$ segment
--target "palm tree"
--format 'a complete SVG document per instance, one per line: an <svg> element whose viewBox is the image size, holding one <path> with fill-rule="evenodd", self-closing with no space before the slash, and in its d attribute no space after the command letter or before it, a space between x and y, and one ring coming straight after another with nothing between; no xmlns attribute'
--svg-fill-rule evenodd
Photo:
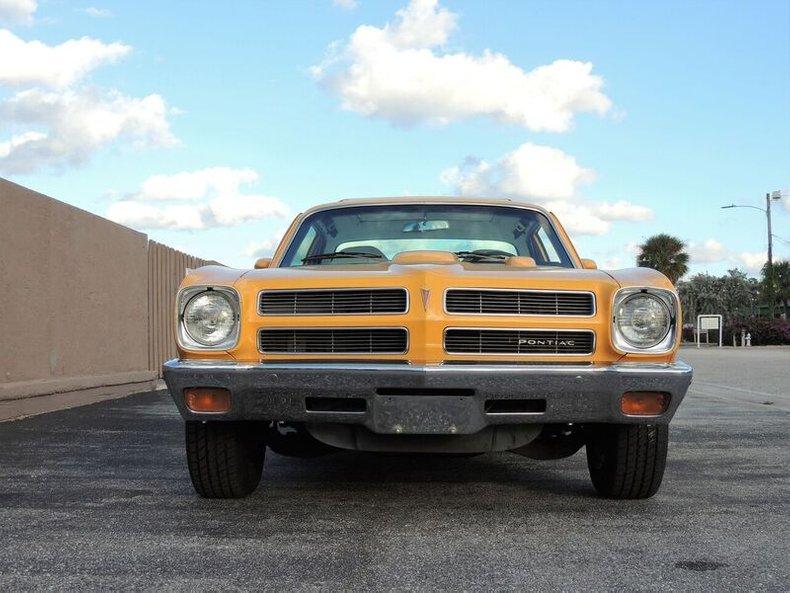
<svg viewBox="0 0 790 593"><path fill-rule="evenodd" d="M663 273L675 284L688 270L689 255L684 251L685 244L678 238L665 234L659 234L649 238L640 247L640 252L637 257L637 265L641 267L647 267L655 269Z"/></svg>

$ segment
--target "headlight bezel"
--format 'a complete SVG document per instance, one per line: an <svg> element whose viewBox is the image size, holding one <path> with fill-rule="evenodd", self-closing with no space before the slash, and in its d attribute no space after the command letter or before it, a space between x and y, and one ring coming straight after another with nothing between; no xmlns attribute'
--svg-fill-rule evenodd
<svg viewBox="0 0 790 593"><path fill-rule="evenodd" d="M678 318L680 309L679 299L675 291L666 289L647 287L629 287L618 290L613 296L611 313L611 329L612 345L617 352L624 354L666 354L675 348L677 337ZM660 301L667 309L669 313L669 323L666 333L657 343L648 347L640 347L629 342L621 333L618 326L617 311L624 301L641 294L647 295Z"/></svg>
<svg viewBox="0 0 790 593"><path fill-rule="evenodd" d="M181 349L195 351L225 351L233 348L239 343L240 327L240 319L241 303L239 294L233 287L210 285L197 285L184 288L177 295L177 342ZM187 329L184 317L186 308L189 302L196 297L206 292L215 292L220 294L229 302L234 314L234 327L226 339L216 345L206 345L194 339Z"/></svg>

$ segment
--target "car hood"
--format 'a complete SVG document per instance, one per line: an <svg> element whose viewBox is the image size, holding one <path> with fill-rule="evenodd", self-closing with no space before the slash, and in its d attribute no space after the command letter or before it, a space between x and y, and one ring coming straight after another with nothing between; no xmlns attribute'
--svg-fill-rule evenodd
<svg viewBox="0 0 790 593"><path fill-rule="evenodd" d="M238 280L238 287L243 287L250 283L282 288L351 287L359 286L400 285L409 284L413 282L481 286L510 286L516 288L533 287L538 288L562 285L578 287L593 283L616 284L612 276L601 270L592 270L548 267L527 269L495 264L474 264L462 263L446 265L434 264L419 264L405 265L388 263L339 265L309 266L255 270L243 274Z"/></svg>
<svg viewBox="0 0 790 593"><path fill-rule="evenodd" d="M190 271L183 285L216 284L232 286L241 292L266 289L344 288L395 286L409 288L471 287L528 289L587 290L604 297L618 288L630 286L654 286L673 289L672 283L662 274L649 268L635 268L611 271L592 269L547 267L521 268L506 265L458 263L449 265L431 264L414 264L410 265L383 262L371 264L328 265L246 270L215 266L208 266Z"/></svg>

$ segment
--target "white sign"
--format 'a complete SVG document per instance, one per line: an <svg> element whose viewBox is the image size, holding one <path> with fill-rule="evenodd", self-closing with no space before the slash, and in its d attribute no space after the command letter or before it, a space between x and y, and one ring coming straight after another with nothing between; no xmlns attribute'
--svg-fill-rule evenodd
<svg viewBox="0 0 790 593"><path fill-rule="evenodd" d="M720 318L717 316L713 317L700 317L700 330L718 330L720 327Z"/></svg>
<svg viewBox="0 0 790 593"><path fill-rule="evenodd" d="M708 332L711 330L718 330L718 346L722 347L723 325L722 315L697 315L696 344L699 349L701 342L701 336L704 332L705 338L705 343L709 345L709 336Z"/></svg>

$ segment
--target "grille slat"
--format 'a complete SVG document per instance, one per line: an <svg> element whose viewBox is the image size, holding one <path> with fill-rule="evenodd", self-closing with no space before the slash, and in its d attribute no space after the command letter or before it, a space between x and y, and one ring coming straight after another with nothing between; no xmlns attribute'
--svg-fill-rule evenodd
<svg viewBox="0 0 790 593"><path fill-rule="evenodd" d="M546 315L579 316L591 316L595 313L594 294L588 293L566 292L562 291L478 290L452 289L446 292L446 309L448 313L481 314Z"/></svg>
<svg viewBox="0 0 790 593"><path fill-rule="evenodd" d="M407 351L407 331L402 328L364 328L342 329L262 329L259 333L259 350L264 353L315 354L399 354Z"/></svg>
<svg viewBox="0 0 790 593"><path fill-rule="evenodd" d="M259 301L259 315L325 315L401 313L405 313L409 305L406 289L389 289L331 290L278 291L261 291Z"/></svg>
<svg viewBox="0 0 790 593"><path fill-rule="evenodd" d="M587 330L493 330L470 329L449 329L445 331L444 343L445 351L454 354L592 354L594 349L594 332Z"/></svg>

